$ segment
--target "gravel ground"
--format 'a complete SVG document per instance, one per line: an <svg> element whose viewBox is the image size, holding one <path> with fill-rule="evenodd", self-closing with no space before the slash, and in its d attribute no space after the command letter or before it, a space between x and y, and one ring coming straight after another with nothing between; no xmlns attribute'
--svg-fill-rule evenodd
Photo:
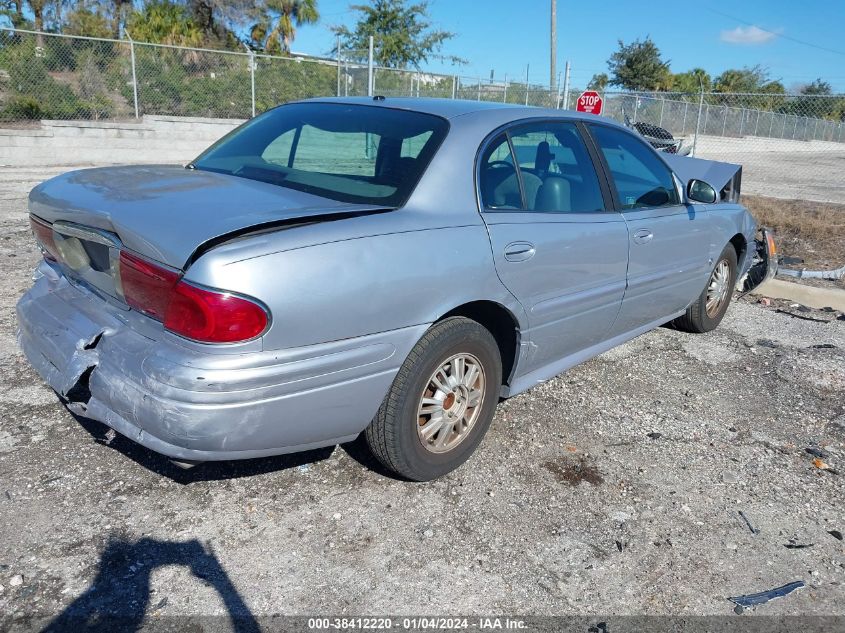
<svg viewBox="0 0 845 633"><path fill-rule="evenodd" d="M501 405L481 449L463 468L441 480L423 485L396 481L377 469L358 443L299 455L234 463L207 464L185 472L119 436L109 443L102 424L74 418L32 371L16 347L14 305L27 286L38 256L26 225L24 193L46 173L0 169L0 258L4 291L0 301L0 617L44 616L96 606L132 616L185 614L452 613L731 615L733 606L726 598L804 580L808 587L758 608L756 613L845 615L845 545L828 531L845 532L845 322L835 313L794 311L800 318L738 300L716 333L693 336L662 327ZM806 448L819 449L830 469L818 468ZM760 533L751 532L740 511Z"/></svg>

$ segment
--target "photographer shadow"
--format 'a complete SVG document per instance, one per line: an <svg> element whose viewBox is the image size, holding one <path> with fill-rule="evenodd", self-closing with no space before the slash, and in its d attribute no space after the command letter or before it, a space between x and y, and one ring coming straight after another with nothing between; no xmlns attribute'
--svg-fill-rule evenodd
<svg viewBox="0 0 845 633"><path fill-rule="evenodd" d="M193 575L214 589L220 597L228 613L232 630L242 633L257 633L261 630L256 620L215 555L197 540L182 542L164 541L148 538L143 538L133 543L123 539L110 540L101 554L98 572L89 588L44 628L44 632L72 631L78 633L125 631L139 631L144 625L144 619L148 614L151 595L150 578L155 569L170 565L177 565L189 568ZM162 609L167 602L166 594L152 610Z"/></svg>

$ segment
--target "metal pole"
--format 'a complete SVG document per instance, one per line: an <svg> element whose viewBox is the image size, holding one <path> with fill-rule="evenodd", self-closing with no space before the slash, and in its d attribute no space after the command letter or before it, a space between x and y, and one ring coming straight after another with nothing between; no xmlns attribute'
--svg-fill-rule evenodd
<svg viewBox="0 0 845 633"><path fill-rule="evenodd" d="M570 86L570 76L571 68L570 61L567 60L565 66L564 81L563 102L562 106L565 110L568 106Z"/></svg>
<svg viewBox="0 0 845 633"><path fill-rule="evenodd" d="M561 89L562 85L561 80L561 72L558 72L557 83L557 89L556 102L555 106L558 110L560 108L561 94Z"/></svg>
<svg viewBox="0 0 845 633"><path fill-rule="evenodd" d="M247 51L250 69L251 89L251 116L254 118L256 114L255 85L255 64L253 51L245 43L243 44Z"/></svg>
<svg viewBox="0 0 845 633"><path fill-rule="evenodd" d="M527 107L528 103L528 99L529 77L529 72L530 64L527 64L526 67L525 93L525 104Z"/></svg>
<svg viewBox="0 0 845 633"><path fill-rule="evenodd" d="M551 0L551 5L550 26L551 30L550 45L550 95L555 93L556 65L556 50L557 46L556 27L556 0Z"/></svg>
<svg viewBox="0 0 845 633"><path fill-rule="evenodd" d="M140 119L139 110L138 89L136 71L136 63L134 41L128 31L124 29L125 34L130 43L130 50L132 73L132 80L134 104L135 116L136 119Z"/></svg>
<svg viewBox="0 0 845 633"><path fill-rule="evenodd" d="M744 124L744 117L745 109L741 107L741 119L739 135L741 137L743 136Z"/></svg>
<svg viewBox="0 0 845 633"><path fill-rule="evenodd" d="M727 105L725 105L725 114L723 126L723 131L722 136L724 137L726 134L726 127L728 112L729 109Z"/></svg>
<svg viewBox="0 0 845 633"><path fill-rule="evenodd" d="M481 99L481 78L479 75L478 79L477 92L477 100L480 101Z"/></svg>
<svg viewBox="0 0 845 633"><path fill-rule="evenodd" d="M457 76L453 75L452 80L452 99L456 99L457 95Z"/></svg>
<svg viewBox="0 0 845 633"><path fill-rule="evenodd" d="M374 96L374 75L373 56L374 40L373 36L369 36L368 66L368 96L370 97Z"/></svg>
<svg viewBox="0 0 845 633"><path fill-rule="evenodd" d="M701 115L703 106L704 98L703 86L700 82L701 91L700 89L700 96L698 114L696 123L696 127L695 136L693 142L693 146L690 154L694 157L696 154L697 142L699 135L701 119ZM699 79L701 83L701 79L699 78Z"/></svg>
<svg viewBox="0 0 845 633"><path fill-rule="evenodd" d="M419 72L417 72L416 77L416 92L415 96L419 98L420 89L421 77Z"/></svg>
<svg viewBox="0 0 845 633"><path fill-rule="evenodd" d="M636 123L637 121L638 110L640 101L640 97L636 95L635 96L635 105L633 117L633 123Z"/></svg>
<svg viewBox="0 0 845 633"><path fill-rule="evenodd" d="M797 129L798 118L799 118L796 114L795 116L795 120L793 129L792 140L794 140Z"/></svg>
<svg viewBox="0 0 845 633"><path fill-rule="evenodd" d="M504 78L503 99L503 103L507 103L507 90L508 86L507 75L505 72Z"/></svg>
<svg viewBox="0 0 845 633"><path fill-rule="evenodd" d="M341 95L341 56L340 37L338 34L336 45L336 52L337 74L337 91L336 93L339 98Z"/></svg>
<svg viewBox="0 0 845 633"><path fill-rule="evenodd" d="M685 129L688 111L688 108L689 102L685 102L685 105L683 118L681 134L685 134Z"/></svg>
<svg viewBox="0 0 845 633"><path fill-rule="evenodd" d="M814 131L811 140L815 140L818 124L818 118L815 118L814 121Z"/></svg>
<svg viewBox="0 0 845 633"><path fill-rule="evenodd" d="M663 125L664 110L665 104L665 98L661 97L661 106L659 120L658 127L662 127Z"/></svg>

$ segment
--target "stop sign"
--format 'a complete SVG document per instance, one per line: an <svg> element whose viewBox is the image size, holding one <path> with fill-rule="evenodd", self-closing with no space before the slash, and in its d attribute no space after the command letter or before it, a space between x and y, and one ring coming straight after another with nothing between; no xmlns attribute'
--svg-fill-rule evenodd
<svg viewBox="0 0 845 633"><path fill-rule="evenodd" d="M576 111L600 115L602 111L603 101L600 95L596 91L588 90L581 93L576 103Z"/></svg>

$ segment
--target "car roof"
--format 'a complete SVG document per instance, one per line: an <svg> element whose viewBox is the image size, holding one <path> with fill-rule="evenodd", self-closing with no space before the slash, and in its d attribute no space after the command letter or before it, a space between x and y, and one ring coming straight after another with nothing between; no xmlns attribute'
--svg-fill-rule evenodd
<svg viewBox="0 0 845 633"><path fill-rule="evenodd" d="M500 117L507 113L512 120L548 116L595 121L597 116L574 111L486 101L441 98L387 97L378 96L376 97L329 97L308 99L302 102L316 102L363 105L406 110L435 115L448 119L453 119L464 115L488 113ZM617 125L615 121L602 117L602 121Z"/></svg>

